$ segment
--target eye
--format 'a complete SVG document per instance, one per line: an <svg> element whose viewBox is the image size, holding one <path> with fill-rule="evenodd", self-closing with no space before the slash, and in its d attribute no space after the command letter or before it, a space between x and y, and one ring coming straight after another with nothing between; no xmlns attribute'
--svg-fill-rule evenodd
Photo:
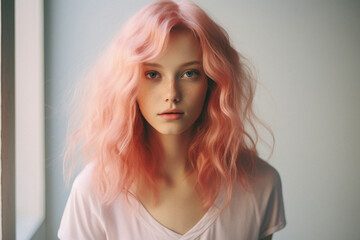
<svg viewBox="0 0 360 240"><path fill-rule="evenodd" d="M155 72L147 72L145 75L145 77L149 79L153 79L160 78L160 74L159 73L154 71Z"/></svg>
<svg viewBox="0 0 360 240"><path fill-rule="evenodd" d="M184 78L194 78L200 75L200 72L196 70L189 70L185 72L182 76Z"/></svg>

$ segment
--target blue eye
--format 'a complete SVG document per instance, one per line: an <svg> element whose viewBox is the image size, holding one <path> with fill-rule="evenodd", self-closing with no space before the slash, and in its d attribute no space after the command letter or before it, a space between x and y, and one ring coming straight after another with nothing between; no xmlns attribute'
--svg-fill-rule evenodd
<svg viewBox="0 0 360 240"><path fill-rule="evenodd" d="M194 70L189 70L191 71L186 71L183 75L183 77L188 78L193 78L199 75L199 72Z"/></svg>
<svg viewBox="0 0 360 240"><path fill-rule="evenodd" d="M149 72L145 74L146 78L151 79L159 78L160 77L159 73L155 72Z"/></svg>

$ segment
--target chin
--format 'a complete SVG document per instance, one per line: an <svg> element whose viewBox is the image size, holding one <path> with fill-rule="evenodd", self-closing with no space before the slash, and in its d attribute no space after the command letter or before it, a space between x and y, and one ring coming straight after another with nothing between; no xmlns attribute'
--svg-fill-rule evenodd
<svg viewBox="0 0 360 240"><path fill-rule="evenodd" d="M165 126L161 126L159 127L152 127L155 131L163 135L180 135L186 132L191 128L189 127L183 127L175 126L171 126L163 127Z"/></svg>
<svg viewBox="0 0 360 240"><path fill-rule="evenodd" d="M187 130L173 129L160 129L162 130L157 130L157 132L163 135L179 135L185 132Z"/></svg>
<svg viewBox="0 0 360 240"><path fill-rule="evenodd" d="M152 125L148 123L147 124L148 129L155 134L167 135L171 135L175 136L176 135L180 135L186 133L191 129L193 124L187 123L173 122L175 123L166 123L154 124Z"/></svg>

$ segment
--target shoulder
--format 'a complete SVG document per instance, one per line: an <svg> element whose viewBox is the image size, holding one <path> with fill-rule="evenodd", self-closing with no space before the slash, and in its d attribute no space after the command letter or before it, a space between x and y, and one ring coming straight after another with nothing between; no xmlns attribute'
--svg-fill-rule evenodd
<svg viewBox="0 0 360 240"><path fill-rule="evenodd" d="M73 189L74 187L77 188L85 190L83 191L91 190L94 186L94 167L95 169L94 163L88 163L80 172L76 177L73 183Z"/></svg>
<svg viewBox="0 0 360 240"><path fill-rule="evenodd" d="M256 158L254 166L254 170L248 175L247 184L243 186L237 187L235 193L236 199L247 199L246 203L252 206L257 216L259 222L263 221L267 214L278 214L283 212L283 203L282 188L281 179L279 174L277 170L267 162L259 158Z"/></svg>
<svg viewBox="0 0 360 240"><path fill-rule="evenodd" d="M255 170L250 174L249 175L249 184L252 191L254 191L254 194L261 192L270 192L274 190L274 188L281 188L281 179L279 174L277 170L267 162L263 160L260 158L256 158L255 163Z"/></svg>
<svg viewBox="0 0 360 240"><path fill-rule="evenodd" d="M254 206L256 210L258 220L260 224L260 234L261 238L268 236L281 229L285 226L286 223L283 199L281 179L279 174L277 170L268 163L263 160L259 158L255 162L256 170L249 180L250 190L252 193Z"/></svg>
<svg viewBox="0 0 360 240"><path fill-rule="evenodd" d="M260 213L266 210L268 205L275 201L279 201L279 204L282 204L282 188L281 179L279 174L277 170L267 162L260 158L256 158L254 164L252 171L248 173L247 177L245 182L237 182L233 188L232 197L237 204L240 200L249 204L253 206ZM245 198L248 201L244 201Z"/></svg>
<svg viewBox="0 0 360 240"><path fill-rule="evenodd" d="M281 182L280 176L277 170L267 162L259 158L255 159L253 171L249 172L246 184L236 183L233 189L233 192L228 211L229 216L236 216L236 222L243 231L248 233L254 234L261 239L266 237L283 228L286 224L284 207ZM229 224L235 222L234 217L229 217Z"/></svg>
<svg viewBox="0 0 360 240"><path fill-rule="evenodd" d="M98 195L97 195L96 191L96 187L94 175L94 169L95 167L93 163L90 163L86 165L76 177L73 182L70 197L82 201L86 201L90 203L99 203Z"/></svg>
<svg viewBox="0 0 360 240"><path fill-rule="evenodd" d="M93 173L94 168L92 164L88 164L77 176L74 181L72 187L69 197L67 201L58 232L58 237L61 239L104 239L104 226L101 211L101 204L95 192Z"/></svg>
<svg viewBox="0 0 360 240"><path fill-rule="evenodd" d="M260 239L270 235L279 230L285 226L285 219L280 176L277 170L268 163L258 157L254 163L254 170L248 173L248 181L243 184L239 181L235 183L230 202L228 207L222 216L222 221L227 222L227 225L236 225L235 234L249 234L243 239L255 239L254 235L258 239Z"/></svg>

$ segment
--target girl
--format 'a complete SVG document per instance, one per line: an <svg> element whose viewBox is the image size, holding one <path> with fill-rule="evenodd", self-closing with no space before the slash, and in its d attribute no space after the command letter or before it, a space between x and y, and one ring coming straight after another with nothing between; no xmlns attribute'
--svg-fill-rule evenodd
<svg viewBox="0 0 360 240"><path fill-rule="evenodd" d="M271 239L272 234L285 226L285 221L280 178L275 169L256 156L256 134L252 104L254 92L254 82L242 56L230 45L226 32L206 15L202 9L190 2L159 1L144 8L129 20L118 37L90 75L92 82L88 83L87 96L77 112L81 117L81 123L71 136L69 151L80 144L89 162L75 180L65 209L58 234L59 239L213 239L221 240L236 239Z"/></svg>

